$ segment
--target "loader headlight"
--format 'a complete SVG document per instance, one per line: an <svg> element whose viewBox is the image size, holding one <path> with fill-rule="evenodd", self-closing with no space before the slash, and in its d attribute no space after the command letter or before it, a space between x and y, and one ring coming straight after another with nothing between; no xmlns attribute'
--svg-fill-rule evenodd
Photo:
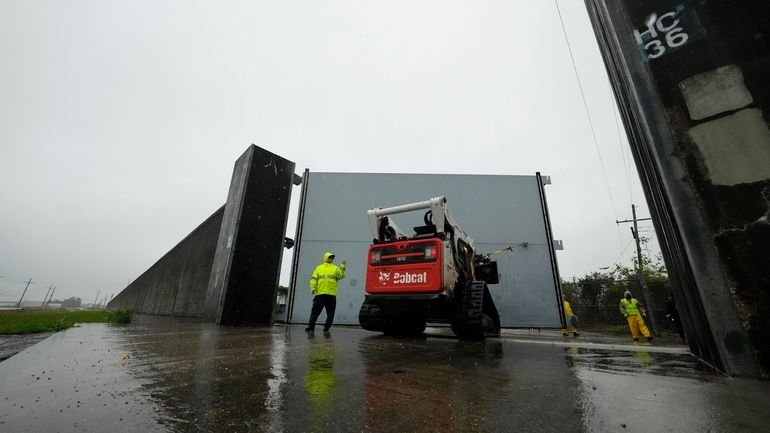
<svg viewBox="0 0 770 433"><path fill-rule="evenodd" d="M379 251L374 251L370 253L370 263L375 263L380 261L381 259L381 252Z"/></svg>

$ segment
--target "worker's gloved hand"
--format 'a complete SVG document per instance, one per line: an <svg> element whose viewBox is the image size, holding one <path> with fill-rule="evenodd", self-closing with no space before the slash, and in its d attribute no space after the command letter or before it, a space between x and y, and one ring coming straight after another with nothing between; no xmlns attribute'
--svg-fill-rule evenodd
<svg viewBox="0 0 770 433"><path fill-rule="evenodd" d="M344 260L340 263L340 267L344 269L346 268L346 261Z"/></svg>
<svg viewBox="0 0 770 433"><path fill-rule="evenodd" d="M311 292L314 296L316 293L316 289L311 289Z"/></svg>

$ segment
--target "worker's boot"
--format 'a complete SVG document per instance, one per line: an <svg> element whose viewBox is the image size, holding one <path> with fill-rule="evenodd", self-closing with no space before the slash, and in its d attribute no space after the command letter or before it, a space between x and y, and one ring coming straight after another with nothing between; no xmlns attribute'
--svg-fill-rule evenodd
<svg viewBox="0 0 770 433"><path fill-rule="evenodd" d="M638 342L639 341L639 337L635 337L637 338L633 338L633 340Z"/></svg>
<svg viewBox="0 0 770 433"><path fill-rule="evenodd" d="M564 332L563 335L564 337L568 337L570 335L568 333Z"/></svg>
<svg viewBox="0 0 770 433"><path fill-rule="evenodd" d="M653 337L651 336L647 337L646 337L648 342L651 342L653 339Z"/></svg>
<svg viewBox="0 0 770 433"><path fill-rule="evenodd" d="M573 335L574 337L578 337L580 334L578 332L574 332Z"/></svg>

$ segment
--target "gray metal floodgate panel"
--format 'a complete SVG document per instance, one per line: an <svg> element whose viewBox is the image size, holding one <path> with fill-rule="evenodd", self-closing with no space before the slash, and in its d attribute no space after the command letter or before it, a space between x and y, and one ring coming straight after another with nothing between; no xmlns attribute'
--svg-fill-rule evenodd
<svg viewBox="0 0 770 433"><path fill-rule="evenodd" d="M364 298L367 250L372 238L368 227L366 211L371 208L391 206L424 200L441 195L446 196L449 210L463 230L474 239L478 252L490 252L503 247L514 246L513 251L495 255L500 273L500 284L491 285L490 289L500 314L503 327L561 327L558 293L548 246L549 241L536 176L345 173L310 173L304 186L307 190L295 277L291 283L293 303L287 310L287 321L305 324L309 317L312 296L309 290L309 278L326 250L336 253L336 263L347 259L348 266L347 277L340 282L335 324L358 324L358 312ZM422 224L422 212L394 215L395 222L405 231Z"/></svg>

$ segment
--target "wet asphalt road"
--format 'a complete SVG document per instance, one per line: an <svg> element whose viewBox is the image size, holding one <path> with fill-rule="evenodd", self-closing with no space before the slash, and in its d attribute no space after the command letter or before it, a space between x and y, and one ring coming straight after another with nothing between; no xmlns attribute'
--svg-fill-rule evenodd
<svg viewBox="0 0 770 433"><path fill-rule="evenodd" d="M770 383L758 381L727 378L680 350L641 346L630 349L605 344L591 345L572 340L537 338L502 338L473 343L447 338L394 339L351 328L334 328L328 337L319 332L308 338L300 325L265 328L219 327L194 323L142 322L127 326L87 325L62 332L0 363L0 431L5 432L407 432L661 432L761 432L770 424Z"/></svg>
<svg viewBox="0 0 770 433"><path fill-rule="evenodd" d="M43 332L45 333L25 334L0 335L0 361L4 360L22 351L28 347L38 343L54 333L49 332Z"/></svg>

